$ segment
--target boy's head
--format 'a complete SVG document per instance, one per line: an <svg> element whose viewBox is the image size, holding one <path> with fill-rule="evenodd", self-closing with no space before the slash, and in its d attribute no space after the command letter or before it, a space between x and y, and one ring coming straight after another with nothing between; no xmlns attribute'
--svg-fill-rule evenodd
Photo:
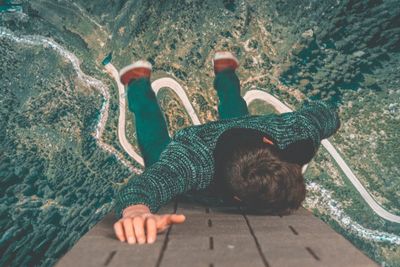
<svg viewBox="0 0 400 267"><path fill-rule="evenodd" d="M284 214L299 207L305 198L306 193L304 179L301 170L301 165L293 163L282 161L279 155L277 148L269 144L262 144L256 146L243 144L237 144L229 160L225 161L220 171L221 178L228 190L227 194L231 197L237 199L242 206L248 211L257 213Z"/></svg>

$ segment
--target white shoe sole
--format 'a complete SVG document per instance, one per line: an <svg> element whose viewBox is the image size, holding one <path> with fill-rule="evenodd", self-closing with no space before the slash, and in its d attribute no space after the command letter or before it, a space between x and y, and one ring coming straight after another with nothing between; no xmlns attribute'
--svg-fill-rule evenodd
<svg viewBox="0 0 400 267"><path fill-rule="evenodd" d="M239 62L238 60L231 52L225 51L219 51L221 52L216 52L212 61L212 65L214 69L214 61L221 59L233 59L239 66Z"/></svg>
<svg viewBox="0 0 400 267"><path fill-rule="evenodd" d="M126 73L127 72L134 68L145 68L150 69L151 72L152 70L152 64L149 62L144 60L140 60L138 61L137 61L132 64L126 66L120 70L119 75L120 77Z"/></svg>

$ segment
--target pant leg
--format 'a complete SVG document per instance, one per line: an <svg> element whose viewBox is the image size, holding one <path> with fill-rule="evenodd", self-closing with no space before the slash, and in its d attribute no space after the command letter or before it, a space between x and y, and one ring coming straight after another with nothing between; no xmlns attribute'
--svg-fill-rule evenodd
<svg viewBox="0 0 400 267"><path fill-rule="evenodd" d="M240 82L234 70L226 69L217 73L214 80L214 88L216 89L219 100L218 110L220 119L227 119L244 116L249 114L246 102L241 96L240 91Z"/></svg>
<svg viewBox="0 0 400 267"><path fill-rule="evenodd" d="M130 111L134 113L137 138L138 144L144 161L145 167L148 167L157 161L158 161L160 154L169 143L171 139L169 136L166 122L157 100L156 96L153 90L152 91L150 80L147 78L140 78L129 83L127 95L128 97L128 107Z"/></svg>

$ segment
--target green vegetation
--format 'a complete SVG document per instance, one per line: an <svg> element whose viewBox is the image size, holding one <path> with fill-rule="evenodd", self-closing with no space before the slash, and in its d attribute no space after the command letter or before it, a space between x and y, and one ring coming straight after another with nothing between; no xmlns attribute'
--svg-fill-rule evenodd
<svg viewBox="0 0 400 267"><path fill-rule="evenodd" d="M328 17L332 18L329 23L323 21L321 27L316 26L319 21L311 21L311 27L300 35L292 51L292 61L282 75L282 80L289 84L301 88L311 98L319 98L330 99L336 102L342 102L342 96L345 91L358 89L379 91L383 89L379 78L373 73L390 59L398 56L400 37L393 37L394 28L399 27L398 16L398 8L389 8L395 1L389 1L385 4L379 1L347 1L341 8L326 10L319 20L326 20Z"/></svg>
<svg viewBox="0 0 400 267"><path fill-rule="evenodd" d="M171 90L166 88L162 88L159 93L157 97L159 101L161 110L165 115L166 121L170 134L172 135L178 130L188 126L192 126L192 122L179 97Z"/></svg>
<svg viewBox="0 0 400 267"><path fill-rule="evenodd" d="M101 103L99 92L76 83L76 75L70 65L51 50L40 47L24 47L4 39L0 39L0 51L2 59L1 72L6 74L1 76L0 135L0 213L1 217L0 232L4 233L0 240L1 266L7 266L11 261L13 265L22 266L38 264L49 266L62 255L94 224L110 211L118 183L130 175L127 169L118 162L114 156L99 148L91 134L94 129L96 120ZM23 244L22 250L16 255L12 251Z"/></svg>
<svg viewBox="0 0 400 267"><path fill-rule="evenodd" d="M255 115L260 115L265 114L274 113L278 114L274 107L261 100L257 99L253 101L252 101L248 107L249 111L250 114Z"/></svg>

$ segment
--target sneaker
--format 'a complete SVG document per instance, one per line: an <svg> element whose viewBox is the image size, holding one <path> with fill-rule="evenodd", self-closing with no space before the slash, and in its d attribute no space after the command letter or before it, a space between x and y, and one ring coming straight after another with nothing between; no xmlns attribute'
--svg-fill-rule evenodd
<svg viewBox="0 0 400 267"><path fill-rule="evenodd" d="M129 84L132 80L138 79L143 77L150 78L150 77L152 70L152 65L150 62L143 60L139 60L121 69L119 73L121 83L125 85L125 86Z"/></svg>
<svg viewBox="0 0 400 267"><path fill-rule="evenodd" d="M229 68L234 70L239 66L239 62L237 58L230 52L226 51L219 51L215 53L212 63L213 63L213 67L215 74L225 69Z"/></svg>

